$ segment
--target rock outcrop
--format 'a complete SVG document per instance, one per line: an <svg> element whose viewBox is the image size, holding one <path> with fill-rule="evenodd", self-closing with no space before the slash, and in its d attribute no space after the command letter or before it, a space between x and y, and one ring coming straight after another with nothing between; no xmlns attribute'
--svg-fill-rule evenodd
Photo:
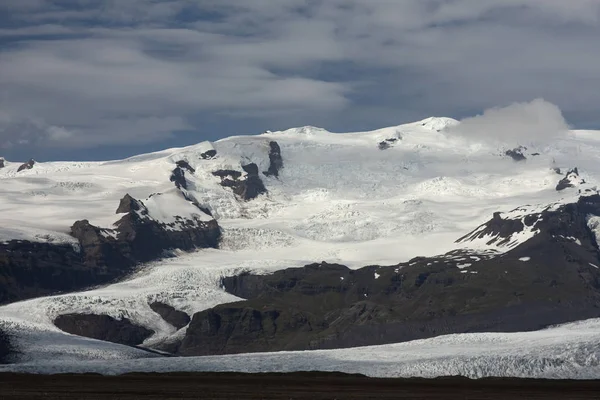
<svg viewBox="0 0 600 400"><path fill-rule="evenodd" d="M244 177L241 172L233 170L219 170L212 172L213 175L219 177L221 180L220 184L224 187L231 188L235 194L245 201L251 200L257 197L261 194L267 193L267 190L259 175L258 167L254 162L249 164L241 166L246 174Z"/></svg>
<svg viewBox="0 0 600 400"><path fill-rule="evenodd" d="M5 167L5 159L0 157L0 169Z"/></svg>
<svg viewBox="0 0 600 400"><path fill-rule="evenodd" d="M115 224L116 229L105 229L94 226L85 220L76 222L72 228L72 235L80 241L86 264L93 265L119 265L130 266L160 258L166 250L173 249L190 250L196 248L217 247L220 236L220 228L215 220L204 221L197 218L187 219L175 216L175 222L165 223L151 217L144 203L127 195L119 203L118 213L126 213Z"/></svg>
<svg viewBox="0 0 600 400"><path fill-rule="evenodd" d="M132 323L129 319L123 318L119 320L106 315L86 314L65 314L57 317L54 321L55 326L64 331L72 334L116 343L125 345L134 346L142 344L144 340L151 336L154 332L143 327Z"/></svg>
<svg viewBox="0 0 600 400"><path fill-rule="evenodd" d="M527 148L520 146L519 147L505 151L505 155L510 157L515 161L522 161L526 160L526 155L525 157L524 152Z"/></svg>
<svg viewBox="0 0 600 400"><path fill-rule="evenodd" d="M171 176L170 177L170 181L174 183L177 188L182 189L188 189L187 181L185 175L185 170L194 175L195 170L187 161L183 160L176 161L176 168L172 170Z"/></svg>
<svg viewBox="0 0 600 400"><path fill-rule="evenodd" d="M177 310L173 307L167 304L159 302L154 302L149 305L151 309L161 316L162 319L176 328L180 329L184 327L189 323L191 319L187 313Z"/></svg>
<svg viewBox="0 0 600 400"><path fill-rule="evenodd" d="M186 189L188 188L184 170L180 167L176 167L175 170L174 168L170 177L170 181L174 183L177 188L182 189Z"/></svg>
<svg viewBox="0 0 600 400"><path fill-rule="evenodd" d="M389 148L395 143L399 140L401 140L402 136L398 133L396 133L400 136L398 138L396 137L388 138L378 143L378 146L379 150L385 150Z"/></svg>
<svg viewBox="0 0 600 400"><path fill-rule="evenodd" d="M20 171L32 169L36 163L36 161L32 159L31 158L28 162L24 163L18 167L17 172L22 172Z"/></svg>
<svg viewBox="0 0 600 400"><path fill-rule="evenodd" d="M217 154L216 150L212 149L211 149L204 152L200 155L202 159L207 160L213 159Z"/></svg>
<svg viewBox="0 0 600 400"><path fill-rule="evenodd" d="M176 162L177 167L181 168L188 171L188 172L192 174L195 173L195 169L185 160L180 160Z"/></svg>
<svg viewBox="0 0 600 400"><path fill-rule="evenodd" d="M283 167L283 160L281 154L281 150L279 144L275 141L270 141L269 144L270 149L269 154L269 158L270 162L268 170L263 173L267 176L272 176L277 177L279 176L279 172Z"/></svg>
<svg viewBox="0 0 600 400"><path fill-rule="evenodd" d="M581 179L579 175L578 168L574 168L567 171L564 178L559 181L556 187L556 191L561 191L565 189L574 187L586 182L582 179Z"/></svg>
<svg viewBox="0 0 600 400"><path fill-rule="evenodd" d="M379 150L385 150L389 148L390 148L390 146L389 142L385 141L382 141L378 143L378 146Z"/></svg>

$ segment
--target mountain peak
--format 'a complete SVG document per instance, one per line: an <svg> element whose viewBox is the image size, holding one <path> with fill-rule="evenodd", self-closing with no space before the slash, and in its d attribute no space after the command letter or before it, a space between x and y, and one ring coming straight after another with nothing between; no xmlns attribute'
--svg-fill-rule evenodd
<svg viewBox="0 0 600 400"><path fill-rule="evenodd" d="M445 117L430 117L420 121L416 122L415 124L427 129L433 130L438 132L451 127L458 125L459 121L451 118Z"/></svg>

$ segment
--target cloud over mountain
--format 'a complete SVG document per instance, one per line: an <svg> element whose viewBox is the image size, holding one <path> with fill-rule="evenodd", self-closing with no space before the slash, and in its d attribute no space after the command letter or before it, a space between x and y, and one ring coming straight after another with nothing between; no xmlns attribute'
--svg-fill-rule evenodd
<svg viewBox="0 0 600 400"><path fill-rule="evenodd" d="M497 105L543 98L559 106L571 124L584 127L600 125L594 104L600 103L600 93L593 84L600 66L599 21L600 2L593 0L503 0L407 1L359 0L211 1L167 0L103 1L5 0L0 5L0 87L0 109L14 124L1 127L0 145L53 146L74 148L152 144L167 140L180 144L225 136L308 124L322 126L334 131L360 130L438 115L460 118ZM41 134L31 135L19 127L26 121L39 121Z"/></svg>

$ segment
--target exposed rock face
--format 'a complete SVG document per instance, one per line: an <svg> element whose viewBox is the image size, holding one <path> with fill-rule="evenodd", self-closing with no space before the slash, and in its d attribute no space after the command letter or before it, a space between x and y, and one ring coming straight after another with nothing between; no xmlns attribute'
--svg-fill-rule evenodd
<svg viewBox="0 0 600 400"><path fill-rule="evenodd" d="M177 168L173 169L172 173L170 177L170 181L174 183L178 189L187 189L188 187L187 181L185 177L185 170L192 174L195 173L195 169L185 160L180 160L176 162Z"/></svg>
<svg viewBox="0 0 600 400"><path fill-rule="evenodd" d="M187 313L177 310L171 306L167 304L159 302L154 302L149 304L150 308L158 314L167 322L175 327L175 328L180 329L184 327L189 323L191 319Z"/></svg>
<svg viewBox="0 0 600 400"><path fill-rule="evenodd" d="M18 167L17 172L20 172L27 169L32 169L36 163L35 160L31 159L29 161L25 163Z"/></svg>
<svg viewBox="0 0 600 400"><path fill-rule="evenodd" d="M172 172L170 179L171 182L174 182L175 186L180 189L186 189L188 188L184 170L180 167L176 167Z"/></svg>
<svg viewBox="0 0 600 400"><path fill-rule="evenodd" d="M146 339L151 336L154 332L143 327L134 324L126 318L119 320L106 315L84 314L67 314L59 316L54 320L54 324L60 329L69 333L91 338L132 346L139 345Z"/></svg>
<svg viewBox="0 0 600 400"><path fill-rule="evenodd" d="M180 160L176 162L177 167L184 169L193 174L194 172L195 174L195 170L187 161L183 160Z"/></svg>
<svg viewBox="0 0 600 400"><path fill-rule="evenodd" d="M129 213L135 211L140 211L144 212L139 201L138 201L128 194L126 194L120 201L116 213L119 214Z"/></svg>
<svg viewBox="0 0 600 400"><path fill-rule="evenodd" d="M210 150L208 150L200 155L202 159L207 160L214 158L217 154L216 150L212 149Z"/></svg>
<svg viewBox="0 0 600 400"><path fill-rule="evenodd" d="M600 215L600 195L583 197L576 203L546 209L538 213L520 215L519 224L498 214L486 228L502 240L521 228L535 226L537 234L503 254L484 256L477 254L454 252L439 257L421 257L393 267L370 266L357 270L351 270L342 265L321 263L276 272L270 275L242 275L223 279L223 285L228 292L249 300L223 305L195 314L177 351L181 355L224 354L251 351L268 351L347 347L398 342L452 333L492 331L506 332L536 330L550 325L600 316L600 264L596 239L587 225L588 215Z"/></svg>
<svg viewBox="0 0 600 400"><path fill-rule="evenodd" d="M578 168L574 168L569 170L568 170L564 178L559 181L556 187L556 190L559 191L569 188L577 186L581 184L586 182L582 179L581 179L579 175Z"/></svg>
<svg viewBox="0 0 600 400"><path fill-rule="evenodd" d="M279 172L283 167L283 160L281 154L281 150L279 144L275 141L270 141L269 144L270 149L269 153L269 157L270 163L268 170L263 173L267 176L272 176L279 177Z"/></svg>
<svg viewBox="0 0 600 400"><path fill-rule="evenodd" d="M0 365L4 364L8 364L12 361L11 357L15 351L13 347L8 334L0 329Z"/></svg>
<svg viewBox="0 0 600 400"><path fill-rule="evenodd" d="M5 166L5 160L4 158L0 158L0 168L4 168Z"/></svg>
<svg viewBox="0 0 600 400"><path fill-rule="evenodd" d="M510 150L507 150L504 154L510 157L515 161L522 161L526 160L526 158L524 154L523 154L526 149L526 148L521 146Z"/></svg>
<svg viewBox="0 0 600 400"><path fill-rule="evenodd" d="M122 274L117 274L115 270L106 268L102 269L89 268L85 265L81 254L68 244L55 244L13 240L6 243L0 243L0 303L6 303L23 299L60 292L107 282Z"/></svg>
<svg viewBox="0 0 600 400"><path fill-rule="evenodd" d="M246 178L243 185L234 190L237 194L245 200L249 200L253 199L257 197L261 194L267 193L267 189L259 176L258 170L258 166L253 163L246 165L241 166L247 174Z"/></svg>
<svg viewBox="0 0 600 400"><path fill-rule="evenodd" d="M233 192L245 201L251 200L259 196L260 194L267 193L267 190L258 173L258 166L254 163L241 166L246 173L246 177L242 177L242 173L234 170L219 170L212 172L213 175L221 178L221 186L232 188Z"/></svg>
<svg viewBox="0 0 600 400"><path fill-rule="evenodd" d="M174 249L190 250L196 248L217 247L220 237L220 229L215 219L207 220L175 218L175 222L167 224L152 219L143 203L127 195L120 202L117 213L124 214L116 224L116 229L105 229L92 225L86 220L76 221L71 228L71 233L79 242L78 249L69 244L44 243L15 240L0 244L0 304L60 292L82 289L90 286L109 283L130 273L138 263L151 261L164 256L165 250Z"/></svg>
<svg viewBox="0 0 600 400"><path fill-rule="evenodd" d="M240 178L242 174L241 172L234 170L219 170L212 172L213 175L222 179L223 180L236 180Z"/></svg>
<svg viewBox="0 0 600 400"><path fill-rule="evenodd" d="M116 229L109 230L90 225L88 221L77 221L72 228L72 235L80 241L86 264L100 266L117 264L127 266L132 266L138 263L151 261L161 257L165 250L174 249L190 250L199 247L217 247L220 236L220 230L217 223L214 219L207 222L197 219L187 220L180 218L176 218L176 222L167 224L155 220L149 216L148 211L142 202L127 195L122 199L117 211L121 213L127 212L115 225Z"/></svg>
<svg viewBox="0 0 600 400"><path fill-rule="evenodd" d="M100 228L90 224L88 220L75 221L71 228L71 235L78 239L83 256L84 264L89 267L105 267L117 265L130 269L135 263L125 245L121 246L116 239L117 232L113 230Z"/></svg>

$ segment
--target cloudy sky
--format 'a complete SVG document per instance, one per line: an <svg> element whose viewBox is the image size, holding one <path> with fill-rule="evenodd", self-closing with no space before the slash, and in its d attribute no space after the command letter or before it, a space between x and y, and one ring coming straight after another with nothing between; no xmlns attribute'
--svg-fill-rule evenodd
<svg viewBox="0 0 600 400"><path fill-rule="evenodd" d="M153 0L0 0L0 154L10 159L108 159L237 134L252 134L304 125L315 125L334 131L364 130L408 122L434 115L461 118L482 113L487 108L542 98L560 108L571 127L600 128L600 0Z"/></svg>

